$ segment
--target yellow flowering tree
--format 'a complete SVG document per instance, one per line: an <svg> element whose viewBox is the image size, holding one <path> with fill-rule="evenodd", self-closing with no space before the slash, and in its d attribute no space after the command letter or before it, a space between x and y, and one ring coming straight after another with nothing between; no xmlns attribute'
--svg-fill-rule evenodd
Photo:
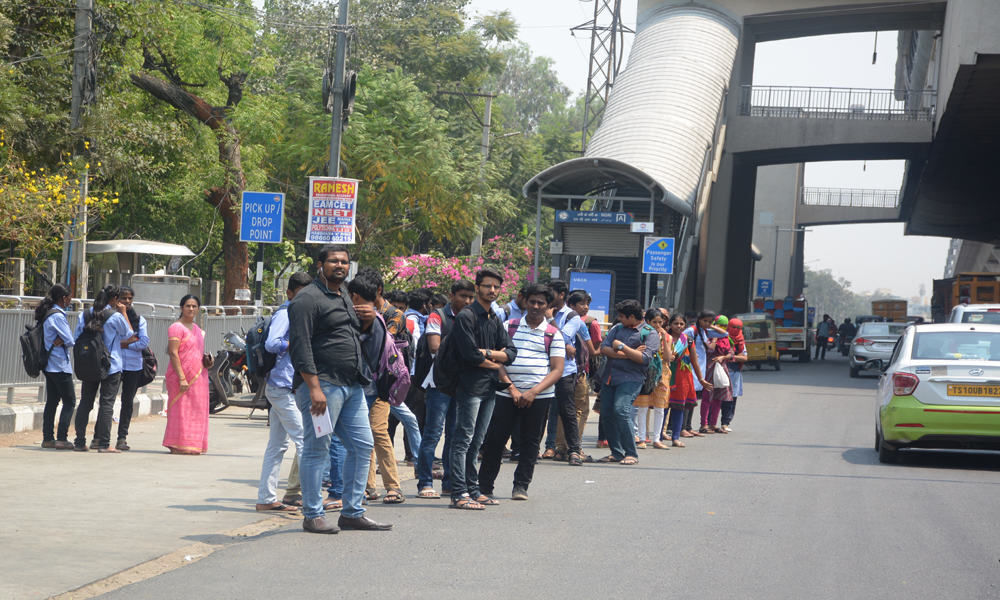
<svg viewBox="0 0 1000 600"><path fill-rule="evenodd" d="M16 255L27 258L53 257L59 250L65 234L77 214L80 202L80 167L91 167L85 163L74 165L67 161L61 162L55 172L42 167L34 168L19 158L5 138L4 131L0 128L0 239L14 246ZM118 203L117 195L91 191L86 201L89 217L97 217L108 208Z"/></svg>

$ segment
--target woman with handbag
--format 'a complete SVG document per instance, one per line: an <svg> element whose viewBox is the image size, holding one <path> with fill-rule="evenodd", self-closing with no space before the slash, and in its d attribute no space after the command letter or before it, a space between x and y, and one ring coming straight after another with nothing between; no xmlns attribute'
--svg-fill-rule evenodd
<svg viewBox="0 0 1000 600"><path fill-rule="evenodd" d="M633 415L637 448L645 449L649 443L656 449L664 449L668 447L659 440L663 428L664 412L668 405L670 389L670 362L672 358L672 339L665 329L666 319L658 309L650 308L645 312L644 321L658 333L660 338L660 348L655 356L660 360L659 380L648 394L640 392L633 404ZM653 428L647 428L649 411L653 413Z"/></svg>
<svg viewBox="0 0 1000 600"><path fill-rule="evenodd" d="M731 401L731 387L728 369L726 363L732 359L733 355L726 328L728 324L728 318L721 315L714 322L714 328L726 331L726 336L712 340L706 345L707 355L706 380L712 384L712 388L703 390L702 395L701 418L701 433L729 433L717 425L723 402Z"/></svg>
<svg viewBox="0 0 1000 600"><path fill-rule="evenodd" d="M169 363L166 373L166 385L168 393L167 422L163 443L174 454L201 454L207 451L209 404L208 371L213 362L212 357L204 352L204 334L195 321L200 309L199 297L189 294L180 299L181 317L168 328L168 347Z"/></svg>
<svg viewBox="0 0 1000 600"><path fill-rule="evenodd" d="M131 287L119 287L119 301L126 309L126 315L133 332L132 336L120 342L123 364L121 391L121 407L119 415L116 449L129 452L130 448L126 441L133 413L135 396L142 382L143 370L143 351L148 348L149 341L147 325L145 318L137 314L132 305L134 300L134 291Z"/></svg>

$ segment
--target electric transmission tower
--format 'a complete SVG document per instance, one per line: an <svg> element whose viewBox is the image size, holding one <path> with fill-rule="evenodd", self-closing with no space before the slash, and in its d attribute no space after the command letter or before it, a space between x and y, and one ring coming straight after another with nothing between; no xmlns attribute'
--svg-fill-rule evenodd
<svg viewBox="0 0 1000 600"><path fill-rule="evenodd" d="M621 66L624 52L624 34L635 32L623 24L621 17L621 0L594 0L594 18L588 22L572 28L570 32L589 31L591 35L590 57L582 127L581 155L585 152L590 135L599 123L604 111L610 90Z"/></svg>

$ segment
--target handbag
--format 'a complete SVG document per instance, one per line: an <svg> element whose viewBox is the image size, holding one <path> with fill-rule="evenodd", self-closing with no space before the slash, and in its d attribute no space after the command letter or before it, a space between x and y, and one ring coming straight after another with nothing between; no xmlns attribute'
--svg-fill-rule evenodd
<svg viewBox="0 0 1000 600"><path fill-rule="evenodd" d="M721 364L717 364L713 371L713 379L712 383L714 388L718 389L727 388L731 385L730 379L725 369Z"/></svg>

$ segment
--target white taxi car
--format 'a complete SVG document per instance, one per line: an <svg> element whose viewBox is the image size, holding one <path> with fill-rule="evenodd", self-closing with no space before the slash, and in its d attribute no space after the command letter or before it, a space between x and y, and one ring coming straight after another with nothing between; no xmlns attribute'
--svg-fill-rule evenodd
<svg viewBox="0 0 1000 600"><path fill-rule="evenodd" d="M897 343L889 359L880 363L882 374L878 386L875 446L880 462L895 462L903 448L960 448L1000 450L1000 325L963 323L913 325L907 328Z"/></svg>

